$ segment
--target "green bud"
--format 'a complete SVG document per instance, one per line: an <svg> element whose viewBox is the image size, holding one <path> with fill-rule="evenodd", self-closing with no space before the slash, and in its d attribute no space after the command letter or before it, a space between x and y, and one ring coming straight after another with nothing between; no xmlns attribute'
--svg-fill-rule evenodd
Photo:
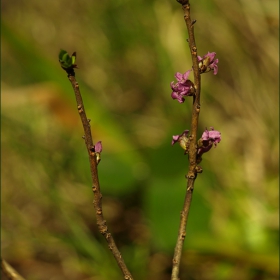
<svg viewBox="0 0 280 280"><path fill-rule="evenodd" d="M76 57L76 52L74 52L71 57L72 61L72 65L75 65Z"/></svg>
<svg viewBox="0 0 280 280"><path fill-rule="evenodd" d="M61 65L62 68L66 70L72 68L70 69L76 68L76 63L75 65L76 57L76 52L74 52L70 58L69 53L68 55L67 51L61 49L59 53L59 61Z"/></svg>

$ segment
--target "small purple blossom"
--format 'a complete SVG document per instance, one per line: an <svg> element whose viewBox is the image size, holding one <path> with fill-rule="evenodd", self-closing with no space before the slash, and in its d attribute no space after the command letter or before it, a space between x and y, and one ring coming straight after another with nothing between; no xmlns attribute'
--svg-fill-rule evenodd
<svg viewBox="0 0 280 280"><path fill-rule="evenodd" d="M218 72L218 65L217 65L219 60L217 59L215 59L216 53L214 52L211 53L209 52L201 58L202 57L198 56L198 59L200 71L202 73L208 72L212 70L214 75L216 75Z"/></svg>
<svg viewBox="0 0 280 280"><path fill-rule="evenodd" d="M206 129L203 133L197 144L198 147L197 152L197 163L199 163L202 159L201 157L203 153L207 152L211 149L213 145L216 146L221 140L221 134L219 131L213 130L215 129L211 126L209 131L206 127ZM185 130L182 134L173 136L172 138L172 142L171 144L173 145L178 142L183 149L185 150L185 154L189 153L189 137L188 139L189 130Z"/></svg>
<svg viewBox="0 0 280 280"><path fill-rule="evenodd" d="M211 130L210 131L206 129L203 133L201 138L203 139L201 140L208 141L206 140L211 141L209 140L214 141L215 146L216 145L221 141L221 133L218 131L214 130L214 128L212 127L210 127Z"/></svg>
<svg viewBox="0 0 280 280"><path fill-rule="evenodd" d="M102 151L102 145L101 141L99 141L95 144L94 148L96 153L101 153Z"/></svg>
<svg viewBox="0 0 280 280"><path fill-rule="evenodd" d="M185 100L184 96L189 96L193 95L193 84L188 78L191 71L192 70L189 70L182 74L178 72L175 75L175 77L177 81L177 83L171 82L170 86L173 91L172 90L171 96L173 99L177 99L179 103L183 103Z"/></svg>
<svg viewBox="0 0 280 280"><path fill-rule="evenodd" d="M221 140L221 133L218 131L214 130L213 126L209 128L211 129L210 131L206 129L203 133L201 138L199 139L198 144L199 147L197 153L200 158L202 154L209 151L211 149L213 145L216 146Z"/></svg>
<svg viewBox="0 0 280 280"><path fill-rule="evenodd" d="M175 143L179 142L180 146L185 150L187 150L188 138L188 136L189 130L185 130L182 134L178 135L172 136L172 143L170 144L174 145Z"/></svg>
<svg viewBox="0 0 280 280"><path fill-rule="evenodd" d="M96 156L97 166L101 160L102 145L101 141L98 141L94 146L95 154Z"/></svg>
<svg viewBox="0 0 280 280"><path fill-rule="evenodd" d="M187 71L183 74L182 74L178 72L176 72L175 77L177 79L178 83L182 85L186 85L186 83L188 80L189 75L191 71L192 70L189 70Z"/></svg>

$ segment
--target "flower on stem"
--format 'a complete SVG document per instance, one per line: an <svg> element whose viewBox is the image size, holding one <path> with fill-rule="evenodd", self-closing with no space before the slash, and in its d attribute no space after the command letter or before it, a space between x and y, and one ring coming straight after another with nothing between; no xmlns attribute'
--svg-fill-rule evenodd
<svg viewBox="0 0 280 280"><path fill-rule="evenodd" d="M96 156L97 164L101 161L101 159L102 145L101 141L98 141L94 146L94 148Z"/></svg>
<svg viewBox="0 0 280 280"><path fill-rule="evenodd" d="M214 128L210 127L211 130L205 130L200 138L197 143L197 163L199 163L202 159L202 154L209 151L212 147L213 145L216 146L221 140L221 133L218 131L214 130ZM173 136L172 138L172 142L171 144L173 145L178 142L183 149L185 150L185 154L189 154L189 140L188 133L189 135L189 130L185 130L182 134Z"/></svg>
<svg viewBox="0 0 280 280"><path fill-rule="evenodd" d="M178 142L180 145L185 151L185 153L188 153L189 140L188 136L189 130L185 130L182 134L173 136L172 142L171 144L173 145Z"/></svg>
<svg viewBox="0 0 280 280"><path fill-rule="evenodd" d="M211 53L209 52L201 58L202 57L198 56L198 60L199 64L200 73L204 73L206 72L213 71L213 73L215 76L218 72L218 65L217 65L219 60L217 59L215 59L216 53L214 52Z"/></svg>
<svg viewBox="0 0 280 280"><path fill-rule="evenodd" d="M221 140L221 133L213 128L214 127L210 127L211 130L207 130L207 127L206 129L203 133L201 138L198 141L198 148L197 153L198 159L201 159L202 154L209 151L212 147L213 145L216 146Z"/></svg>
<svg viewBox="0 0 280 280"><path fill-rule="evenodd" d="M95 144L94 149L95 147L95 152L97 153L101 153L102 151L102 145L101 141L99 141Z"/></svg>
<svg viewBox="0 0 280 280"><path fill-rule="evenodd" d="M171 96L173 99L177 99L179 103L183 103L185 101L184 96L192 96L194 93L194 85L188 78L191 71L192 70L189 70L182 74L178 72L175 75L175 77L177 81L177 83L171 82L170 86L171 86L172 91Z"/></svg>

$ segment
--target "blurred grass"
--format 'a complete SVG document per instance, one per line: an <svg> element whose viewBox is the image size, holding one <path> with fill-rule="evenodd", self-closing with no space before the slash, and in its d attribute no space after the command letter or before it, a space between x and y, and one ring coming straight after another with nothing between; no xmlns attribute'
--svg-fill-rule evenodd
<svg viewBox="0 0 280 280"><path fill-rule="evenodd" d="M169 85L176 71L183 72L190 68L191 62L186 40L187 33L181 8L175 1L141 1L87 2L50 1L46 9L45 3L36 1L20 2L13 0L2 2L1 37L2 59L1 94L2 194L2 257L6 259L27 279L121 279L120 272L95 224L89 169L85 146L81 137L83 132L75 106L72 90L65 74L60 68L57 57L60 48L77 52L77 77L92 126L95 141L102 140L104 150L99 168L106 220L118 243L124 258L137 279L170 279L170 269L184 196L187 159L179 148L170 146L171 136L187 128L190 120L190 102L181 105L171 100ZM279 5L277 1L216 1L198 2L192 4L193 18L197 19L195 30L199 55L215 50L219 59L219 73L215 77L210 74L202 76L202 107L200 119L200 132L211 125L222 132L222 143L205 156L202 165L204 172L197 179L188 225L181 279L278 279L279 230L278 149L279 122L278 73L278 15Z"/></svg>

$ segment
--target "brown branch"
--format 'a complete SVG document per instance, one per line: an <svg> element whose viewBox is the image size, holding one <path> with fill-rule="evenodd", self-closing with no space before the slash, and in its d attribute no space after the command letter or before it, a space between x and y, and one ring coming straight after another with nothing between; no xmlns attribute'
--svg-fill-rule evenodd
<svg viewBox="0 0 280 280"><path fill-rule="evenodd" d="M8 279L13 280L26 280L23 277L18 274L18 272L16 272L14 268L9 265L5 260L1 259L1 268L3 272L8 278Z"/></svg>
<svg viewBox="0 0 280 280"><path fill-rule="evenodd" d="M125 280L134 280L126 265L119 251L111 234L108 230L106 222L103 215L102 204L102 196L98 176L98 172L97 168L98 162L97 153L95 153L95 149L92 138L90 124L90 120L87 118L83 102L78 83L75 78L74 68L73 71L68 71L68 77L74 90L77 104L78 111L82 122L85 135L84 136L85 142L87 149L89 157L90 166L92 181L93 185L92 188L94 194L94 198L93 202L96 214L98 228L100 232L105 238L108 244L108 246L117 262L123 274Z"/></svg>
<svg viewBox="0 0 280 280"><path fill-rule="evenodd" d="M197 173L197 161L196 163L197 147L196 142L197 136L198 124L200 109L200 94L201 82L198 62L197 55L197 48L195 42L194 29L194 25L195 21L192 21L190 15L190 7L189 0L179 0L178 2L182 4L182 8L184 12L184 17L188 31L189 37L188 41L193 63L194 81L196 92L193 98L193 102L191 122L191 126L189 148L189 168L187 176L187 189L183 209L181 215L179 230L178 234L177 241L174 252L172 273L171 280L179 280L179 275L180 265L183 247L184 242L186 234L186 226L193 193L194 185Z"/></svg>

